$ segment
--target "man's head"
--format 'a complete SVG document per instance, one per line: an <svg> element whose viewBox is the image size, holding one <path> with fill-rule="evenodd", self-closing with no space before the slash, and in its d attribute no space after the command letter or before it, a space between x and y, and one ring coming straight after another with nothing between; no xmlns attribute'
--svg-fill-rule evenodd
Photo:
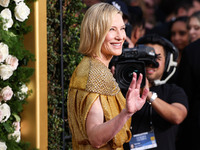
<svg viewBox="0 0 200 150"><path fill-rule="evenodd" d="M139 38L143 36L145 33L145 21L143 15L142 9L140 7L136 6L132 7L134 6L129 6L128 9L129 9L130 17L129 21L132 27L131 36L131 41L135 44Z"/></svg>
<svg viewBox="0 0 200 150"><path fill-rule="evenodd" d="M151 82L154 82L154 80L161 80L162 77L165 69L165 60L166 56L165 51L163 46L159 44L144 44L147 46L154 48L156 55L157 53L157 57L156 61L157 61L159 65L158 68L153 67L152 63L151 65L150 63L149 65L145 67L146 75L147 79Z"/></svg>
<svg viewBox="0 0 200 150"><path fill-rule="evenodd" d="M145 45L153 47L155 50L156 54L158 54L158 58L157 60L159 64L159 66L158 68L154 68L150 66L149 65L146 69L147 73L147 78L149 78L150 82L154 82L155 85L165 84L174 73L177 65L178 51L174 45L168 40L163 37L160 36L155 34L150 34L145 36L144 36L138 40L137 44L145 44Z"/></svg>

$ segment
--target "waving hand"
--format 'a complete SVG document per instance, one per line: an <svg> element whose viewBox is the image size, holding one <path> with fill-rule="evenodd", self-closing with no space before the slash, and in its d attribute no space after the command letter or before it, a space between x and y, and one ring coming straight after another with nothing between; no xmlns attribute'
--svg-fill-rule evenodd
<svg viewBox="0 0 200 150"><path fill-rule="evenodd" d="M141 109L144 104L146 100L147 95L149 91L148 87L145 87L143 91L142 92L141 94L141 84L143 76L144 75L140 74L138 80L137 79L137 74L135 73L133 73L133 78L128 90L126 97L126 108L127 112L131 115L135 113L136 112Z"/></svg>

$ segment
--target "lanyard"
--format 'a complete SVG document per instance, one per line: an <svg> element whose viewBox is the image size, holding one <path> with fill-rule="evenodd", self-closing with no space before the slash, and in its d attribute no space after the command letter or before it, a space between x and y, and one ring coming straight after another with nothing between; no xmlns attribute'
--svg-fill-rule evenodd
<svg viewBox="0 0 200 150"><path fill-rule="evenodd" d="M150 129L153 130L154 129L153 124L153 120L152 111L153 109L151 104L150 107L149 111L150 117Z"/></svg>

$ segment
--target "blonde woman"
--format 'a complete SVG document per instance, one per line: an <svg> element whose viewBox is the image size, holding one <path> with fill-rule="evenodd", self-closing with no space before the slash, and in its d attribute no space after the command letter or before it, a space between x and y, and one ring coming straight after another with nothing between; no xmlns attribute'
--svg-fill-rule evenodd
<svg viewBox="0 0 200 150"><path fill-rule="evenodd" d="M85 56L75 70L71 78L69 88L67 105L69 124L72 135L73 150L91 150L95 149L108 150L123 150L123 144L131 139L130 124L130 117L144 105L147 96L148 89L144 88L140 98L140 86L142 79L142 75L140 75L137 81L137 75L133 73L133 78L125 100L112 74L108 68L109 63L113 56L119 56L122 52L122 46L126 37L125 30L125 25L122 18L122 12L111 5L106 3L99 3L92 6L88 9L82 22L81 29L80 43L79 52Z"/></svg>
<svg viewBox="0 0 200 150"><path fill-rule="evenodd" d="M188 24L189 34L190 38L190 42L193 42L200 38L200 11L198 11L194 13L190 16Z"/></svg>

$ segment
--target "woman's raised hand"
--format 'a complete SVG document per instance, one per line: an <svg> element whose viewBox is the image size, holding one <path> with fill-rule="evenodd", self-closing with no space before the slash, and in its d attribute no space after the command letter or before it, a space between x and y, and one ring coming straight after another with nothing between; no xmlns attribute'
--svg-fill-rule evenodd
<svg viewBox="0 0 200 150"><path fill-rule="evenodd" d="M144 88L142 92L141 94L141 92L142 88L141 90L141 85L143 76L144 75L140 74L138 80L137 79L137 75L134 71L132 81L129 87L126 97L126 109L129 114L132 115L136 112L141 109L144 104L146 100L147 95L149 91L149 89L146 85Z"/></svg>

